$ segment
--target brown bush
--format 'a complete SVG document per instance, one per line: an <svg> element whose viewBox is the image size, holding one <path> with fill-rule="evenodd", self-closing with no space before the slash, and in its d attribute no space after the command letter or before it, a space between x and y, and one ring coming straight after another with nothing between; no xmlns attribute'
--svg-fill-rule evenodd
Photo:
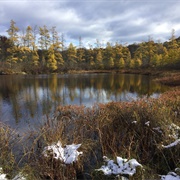
<svg viewBox="0 0 180 180"><path fill-rule="evenodd" d="M23 158L21 157L21 168L24 173L30 174L33 179L94 179L94 169L99 168L103 162L102 156L105 155L112 159L116 156L120 156L124 158L134 158L145 167L145 179L154 177L151 172L159 174L167 174L167 172L179 166L180 149L179 145L166 149L161 145L167 145L175 140L174 135L178 139L180 133L178 127L180 127L180 89L176 88L161 95L158 99L146 98L131 102L113 102L106 104L95 104L92 108L87 108L83 106L59 106L53 119L49 119L38 131L27 134L25 139L28 140L28 145L23 144L24 148ZM60 140L63 145L75 143L78 144L82 144L79 150L84 152L83 153L82 157L80 157L78 162L71 165L65 166L63 163L52 158L47 158L42 155L42 152L45 146ZM2 136L0 144L6 138ZM1 152L1 159L3 154L2 152ZM4 143L2 146L6 147Z"/></svg>

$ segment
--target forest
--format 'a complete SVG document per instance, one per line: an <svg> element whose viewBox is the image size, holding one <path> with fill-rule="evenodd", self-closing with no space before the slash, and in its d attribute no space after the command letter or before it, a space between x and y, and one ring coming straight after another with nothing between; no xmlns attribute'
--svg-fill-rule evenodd
<svg viewBox="0 0 180 180"><path fill-rule="evenodd" d="M176 70L180 69L180 37L176 39L175 30L172 30L169 41L165 42L155 42L151 36L147 42L136 43L128 45L123 45L117 42L113 44L108 41L105 46L97 39L95 46L89 44L89 47L84 47L81 37L79 37L79 43L76 47L72 42L66 48L65 43L65 38L63 34L59 35L55 26L49 29L45 24L42 28L37 26L31 27L30 25L21 31L17 26L15 21L11 20L9 29L7 31L8 37L0 35L0 74L6 74L23 73L30 74L53 73L64 73L73 70L77 71L86 70L107 70L142 69L176 69Z"/></svg>

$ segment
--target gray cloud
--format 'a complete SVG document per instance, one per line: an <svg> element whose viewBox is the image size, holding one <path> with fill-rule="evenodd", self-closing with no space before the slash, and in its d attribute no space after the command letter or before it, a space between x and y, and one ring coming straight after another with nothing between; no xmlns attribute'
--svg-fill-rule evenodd
<svg viewBox="0 0 180 180"><path fill-rule="evenodd" d="M125 42L130 43L139 42L147 40L149 35L155 40L165 41L170 37L172 28L176 30L176 36L179 36L180 32L180 22L179 24L180 15L179 11L180 7L180 1L166 0L151 0L147 1L143 0L90 0L56 0L52 1L32 0L12 0L10 1L0 0L0 33L4 35L9 26L10 20L13 19L19 28L24 29L29 25L34 26L36 25L41 26L46 25L50 28L55 25L60 35L62 33L66 34L67 42L78 42L78 38L81 36L85 44L89 43L93 44L98 39L105 42L109 41L114 42L119 41L125 43Z"/></svg>

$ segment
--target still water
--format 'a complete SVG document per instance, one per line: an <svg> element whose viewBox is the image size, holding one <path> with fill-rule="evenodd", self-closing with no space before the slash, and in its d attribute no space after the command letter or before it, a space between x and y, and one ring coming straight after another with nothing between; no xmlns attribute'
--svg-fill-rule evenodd
<svg viewBox="0 0 180 180"><path fill-rule="evenodd" d="M89 107L96 103L105 103L113 101L131 101L144 96L149 96L157 97L161 93L167 90L168 88L152 81L152 77L148 76L127 74L108 74L90 74L56 75L58 74L50 75L18 75L0 76L0 121L18 129L31 126L35 124L41 124L43 120L51 116L55 110L60 105L71 105L69 104L83 105Z"/></svg>

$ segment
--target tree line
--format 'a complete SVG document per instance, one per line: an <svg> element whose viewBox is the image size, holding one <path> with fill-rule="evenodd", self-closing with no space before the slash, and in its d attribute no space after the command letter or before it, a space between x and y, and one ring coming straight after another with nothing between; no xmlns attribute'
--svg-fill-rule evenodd
<svg viewBox="0 0 180 180"><path fill-rule="evenodd" d="M45 25L42 27L33 26L35 27L27 26L25 30L20 30L16 25L15 21L11 20L9 29L7 30L8 36L0 36L0 71L19 72L23 72L36 74L40 73L63 72L70 70L112 70L131 69L154 68L167 68L180 69L180 38L175 38L175 32L173 29L169 41L162 43L160 42L156 43L150 36L147 42L143 42L126 46L118 43L112 44L108 41L105 47L96 39L96 46L89 45L89 48L83 47L81 38L79 38L79 43L78 47L70 43L68 47L65 47L65 40L63 34L59 35L55 27L49 28Z"/></svg>

